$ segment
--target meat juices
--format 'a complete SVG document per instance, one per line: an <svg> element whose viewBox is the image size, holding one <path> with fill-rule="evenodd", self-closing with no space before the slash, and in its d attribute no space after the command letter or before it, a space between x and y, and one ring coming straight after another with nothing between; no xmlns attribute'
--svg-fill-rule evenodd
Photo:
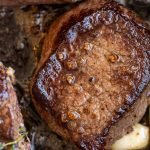
<svg viewBox="0 0 150 150"><path fill-rule="evenodd" d="M147 85L149 84L150 76L150 32L143 23L143 21L132 12L116 2L107 0L96 0L84 2L68 12L54 22L50 28L50 29L44 43L42 57L34 76L31 90L35 107L41 116L53 131L65 138L74 142L82 149L109 149L114 141L118 139L128 132L128 129L142 118L148 105L148 98L146 94L148 91Z"/></svg>

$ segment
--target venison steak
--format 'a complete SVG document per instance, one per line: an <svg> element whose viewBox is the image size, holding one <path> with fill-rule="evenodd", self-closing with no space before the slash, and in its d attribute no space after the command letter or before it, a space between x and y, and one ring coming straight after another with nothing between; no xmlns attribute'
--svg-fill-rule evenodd
<svg viewBox="0 0 150 150"><path fill-rule="evenodd" d="M141 19L132 12L116 2L107 0L93 0L82 3L56 20L51 26L44 43L42 56L34 76L31 91L34 105L41 116L53 131L65 138L74 142L82 149L88 150L89 149L110 149L113 142L123 136L133 124L137 123L143 116L148 105L148 86L150 78L150 32L143 23Z"/></svg>
<svg viewBox="0 0 150 150"><path fill-rule="evenodd" d="M5 143L5 144L13 141L17 139L21 136L20 129L25 127L24 126L24 125L22 116L17 99L15 90L14 89L12 84L13 80L13 70L9 68L6 68L1 62L0 65L0 143ZM19 142L20 142L19 140L18 143L17 143L20 149L29 149L29 144L26 140L26 143L23 139L20 144Z"/></svg>

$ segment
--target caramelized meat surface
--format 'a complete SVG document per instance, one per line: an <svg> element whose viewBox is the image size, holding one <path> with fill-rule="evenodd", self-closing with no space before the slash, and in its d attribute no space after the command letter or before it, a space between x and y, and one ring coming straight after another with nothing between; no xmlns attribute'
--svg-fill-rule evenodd
<svg viewBox="0 0 150 150"><path fill-rule="evenodd" d="M23 127L24 129L24 125L20 109L18 103L15 91L12 85L13 79L14 79L13 74L13 70L9 68L5 68L1 62L0 65L0 143L6 143L11 142L17 139L21 136L20 132ZM29 145L28 142L23 141L19 144L21 144L21 147L18 145L21 149L29 149Z"/></svg>
<svg viewBox="0 0 150 150"><path fill-rule="evenodd" d="M109 149L112 143L117 139L127 133L129 127L130 127L141 119L148 105L148 99L147 94L148 90L147 85L149 84L150 76L150 31L144 26L142 21L134 13L120 5L116 2L107 0L96 0L84 2L65 14L53 23L45 40L42 57L33 79L32 90L31 89L34 104L42 118L44 119L52 130L65 138L75 142L81 149Z"/></svg>

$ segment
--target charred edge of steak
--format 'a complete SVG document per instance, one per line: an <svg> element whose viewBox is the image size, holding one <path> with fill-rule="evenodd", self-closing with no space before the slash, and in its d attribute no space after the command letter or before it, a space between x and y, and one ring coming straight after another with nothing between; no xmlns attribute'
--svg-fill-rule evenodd
<svg viewBox="0 0 150 150"><path fill-rule="evenodd" d="M107 2L109 3L105 3L100 9L95 8L97 9L84 10L80 12L80 17L78 16L71 16L73 17L68 19L71 19L67 21L60 30L55 41L53 52L54 53L56 52L57 48L58 45L63 41L66 34L70 27L83 20L85 16L89 16L93 14L96 10L96 13L99 13L99 11L107 11L111 10L112 11L116 14L120 15L123 19L127 21L134 26L140 30L144 32L144 35L149 37L150 35L150 31L145 28L142 24L141 20L136 19L136 18L132 12L128 11L125 14L123 10L124 8L115 2ZM145 89L148 84L150 79L149 72L149 64L148 66L149 59L148 61L149 54L144 52L147 58L146 62L145 60L146 65L143 73L144 75L140 84L135 90L131 92L129 100L128 99L122 107L120 112L119 110L116 114L116 117L111 121L109 122L107 126L101 134L97 136L101 138L98 139L98 144L100 144L102 148L105 144L105 139L109 133L109 128L113 125L118 121L120 117L122 117L125 112L127 112L134 103L139 96L140 96L141 92ZM51 114L57 118L54 111L53 110L53 105L55 105L55 98L53 98L54 100L49 103L50 102L46 102L46 100L43 96L42 93L39 93L36 83L38 82L36 79L37 77L38 79L38 73L35 77L35 79L34 83L32 91L34 99L40 103L43 108L48 108L48 111L50 111ZM79 31L77 27L76 33L77 32L81 33L79 34L85 33L85 30L82 29L82 26ZM46 63L50 60L47 60L43 65L40 69L41 71L42 69L41 68L44 68L45 63ZM85 141L88 143L92 142L90 139L89 141ZM93 25L95 26L94 27L98 25L98 23ZM68 42L66 38L66 43ZM86 31L87 32L88 32L87 28ZM50 110L49 108L50 106L51 108ZM60 122L57 123L60 124Z"/></svg>

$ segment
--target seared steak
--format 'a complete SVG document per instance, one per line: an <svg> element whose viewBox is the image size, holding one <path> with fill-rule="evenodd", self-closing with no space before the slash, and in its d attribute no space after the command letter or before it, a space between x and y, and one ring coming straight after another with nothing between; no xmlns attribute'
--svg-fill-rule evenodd
<svg viewBox="0 0 150 150"><path fill-rule="evenodd" d="M12 85L13 79L13 73L11 69L7 68L4 67L2 63L0 63L0 143L6 143L11 142L17 139L21 136L20 132L21 128L24 128L24 125L22 117L18 103L15 91ZM21 141L19 148L24 149L29 149L29 145L28 142L23 142Z"/></svg>
<svg viewBox="0 0 150 150"><path fill-rule="evenodd" d="M53 4L57 3L55 4L69 3L73 3L78 1L80 0L0 0L0 6L13 6L22 5L37 4L52 4L55 3Z"/></svg>
<svg viewBox="0 0 150 150"><path fill-rule="evenodd" d="M34 105L41 116L47 123L52 130L65 138L74 142L82 149L109 149L114 141L124 135L132 125L139 121L145 112L148 105L148 98L147 94L148 90L146 88L149 83L150 77L150 32L143 23L141 19L132 12L116 2L107 0L91 0L83 3L65 14L53 23L46 37L40 62L33 79L32 88L32 93Z"/></svg>

